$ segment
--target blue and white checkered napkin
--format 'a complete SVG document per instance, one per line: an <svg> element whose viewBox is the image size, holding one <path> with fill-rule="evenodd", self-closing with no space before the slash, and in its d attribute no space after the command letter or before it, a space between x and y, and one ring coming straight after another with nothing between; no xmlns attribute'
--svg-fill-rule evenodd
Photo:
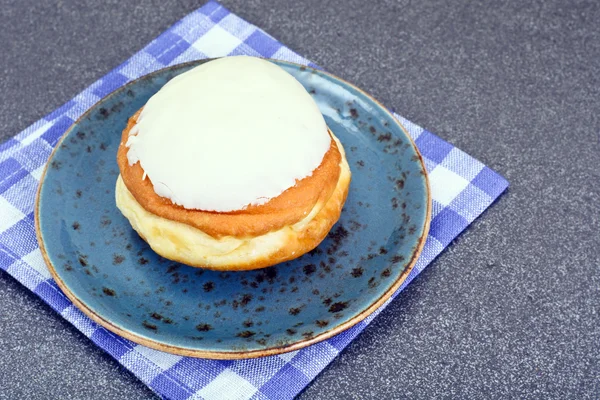
<svg viewBox="0 0 600 400"><path fill-rule="evenodd" d="M35 235L33 211L35 192L45 163L61 135L81 114L103 97L127 82L165 66L202 58L244 54L292 61L311 65L309 61L291 51L266 33L236 16L215 2L210 2L180 21L127 61L61 107L0 146L0 266L31 290L161 396L171 399L286 399L294 397L364 329L379 311L352 328L326 341L295 352L258 359L227 361L188 358L164 353L138 345L105 330L87 318L64 296L51 278L42 258ZM505 179L478 161L429 132L396 115L407 128L423 155L430 178L433 200L431 229L420 259L400 290L410 282L462 231L504 191L508 184Z"/></svg>

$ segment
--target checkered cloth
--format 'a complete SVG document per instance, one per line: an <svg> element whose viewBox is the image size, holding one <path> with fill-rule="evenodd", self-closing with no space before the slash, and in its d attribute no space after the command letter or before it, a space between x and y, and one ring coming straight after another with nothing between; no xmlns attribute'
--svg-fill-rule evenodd
<svg viewBox="0 0 600 400"><path fill-rule="evenodd" d="M100 99L129 81L166 66L201 58L241 54L287 60L312 66L309 61L298 55L258 28L246 22L215 2L210 2L173 26L134 56L61 107L0 146L0 267L31 290L162 397L171 399L286 399L294 397L364 329L381 309L354 327L326 341L295 352L258 359L223 361L189 358L168 354L137 345L98 326L84 315L64 296L51 278L42 258L35 235L33 209L36 189L46 161L60 137L78 117ZM431 228L423 253L400 291L419 274L441 251L503 192L508 184L506 180L478 161L429 132L396 115L407 128L423 155L430 178L433 200Z"/></svg>

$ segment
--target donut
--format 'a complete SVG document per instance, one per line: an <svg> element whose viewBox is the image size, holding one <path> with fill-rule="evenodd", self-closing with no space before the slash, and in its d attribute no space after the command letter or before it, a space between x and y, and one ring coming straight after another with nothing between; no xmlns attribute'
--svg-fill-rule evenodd
<svg viewBox="0 0 600 400"><path fill-rule="evenodd" d="M116 157L120 172L115 189L116 205L137 232L160 256L192 266L217 270L246 270L266 267L296 258L317 247L340 217L351 180L351 174L342 144L328 127L314 100L296 79L276 64L255 57L238 56L222 58L205 63L172 79L129 119L123 132Z"/></svg>

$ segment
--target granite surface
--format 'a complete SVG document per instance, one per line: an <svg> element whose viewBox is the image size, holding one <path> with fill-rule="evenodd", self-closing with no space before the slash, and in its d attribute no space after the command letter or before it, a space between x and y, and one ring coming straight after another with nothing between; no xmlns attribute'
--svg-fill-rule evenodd
<svg viewBox="0 0 600 400"><path fill-rule="evenodd" d="M511 182L510 190L427 269L299 396L303 399L428 398L600 398L600 118L600 3L595 1L537 1L453 2L426 0L334 1L222 0L227 7L333 73L360 86L404 116L434 132L503 174ZM0 111L0 139L6 139L65 102L138 50L169 26L203 3L189 0L116 1L2 0L0 4L0 91L4 97ZM148 399L154 394L9 275L0 272L0 398Z"/></svg>

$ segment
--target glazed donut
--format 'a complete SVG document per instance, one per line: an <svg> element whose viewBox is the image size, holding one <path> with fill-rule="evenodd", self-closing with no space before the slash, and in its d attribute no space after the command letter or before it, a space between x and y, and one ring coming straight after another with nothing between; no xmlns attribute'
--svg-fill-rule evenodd
<svg viewBox="0 0 600 400"><path fill-rule="evenodd" d="M131 117L122 133L117 159L120 172L116 186L116 205L140 236L161 256L193 266L218 270L241 270L261 268L299 257L317 246L337 221L347 196L351 175L342 144L328 128L314 101L298 81L280 67L265 60L246 56L223 58L203 64L171 80Z"/></svg>

